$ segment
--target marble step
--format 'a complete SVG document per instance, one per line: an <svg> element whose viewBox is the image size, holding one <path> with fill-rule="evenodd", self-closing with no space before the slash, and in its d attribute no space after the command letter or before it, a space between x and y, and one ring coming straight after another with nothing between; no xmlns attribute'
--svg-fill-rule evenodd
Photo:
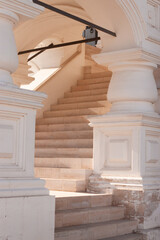
<svg viewBox="0 0 160 240"><path fill-rule="evenodd" d="M124 208L122 207L115 207L109 206L111 207L97 207L91 208L66 210L56 211L56 215L55 220L56 218L55 227L57 228L73 226L84 224L96 223L110 221L123 219L124 217Z"/></svg>
<svg viewBox="0 0 160 240"><path fill-rule="evenodd" d="M73 139L92 139L93 137L93 131L91 130L85 130L83 131L66 131L50 132L36 132L35 137L36 135L36 140L41 139L70 139L68 138Z"/></svg>
<svg viewBox="0 0 160 240"><path fill-rule="evenodd" d="M52 157L50 158L57 157L68 158L72 157L81 158L92 158L93 156L93 149L91 148L54 148L36 148L35 151L35 157L37 158L41 157L47 158Z"/></svg>
<svg viewBox="0 0 160 240"><path fill-rule="evenodd" d="M35 158L35 166L38 167L55 168L62 168L79 169L92 169L93 161L93 159L91 158Z"/></svg>
<svg viewBox="0 0 160 240"><path fill-rule="evenodd" d="M59 104L51 105L51 109L52 111L56 110L54 111L59 110L64 110L79 109L87 108L102 107L107 104L107 101L93 101L89 102L75 103L63 104Z"/></svg>
<svg viewBox="0 0 160 240"><path fill-rule="evenodd" d="M60 191L77 192L85 192L86 190L86 181L81 179L58 179L46 178L42 178L45 180L46 184L45 186L50 190L56 191Z"/></svg>
<svg viewBox="0 0 160 240"><path fill-rule="evenodd" d="M112 75L112 73L108 71L107 73L107 71L105 72L91 73L85 73L84 76L85 79L92 78L96 78L107 77L111 77Z"/></svg>
<svg viewBox="0 0 160 240"><path fill-rule="evenodd" d="M38 149L38 147L49 148L75 148L73 147L92 148L93 146L93 139L44 139L46 140L42 139L41 140L37 140L35 141L35 145Z"/></svg>
<svg viewBox="0 0 160 240"><path fill-rule="evenodd" d="M90 92L92 91L86 91L87 93L83 95L85 96L78 96L78 97L76 96L74 97L72 92L71 95L69 97L60 99L58 101L59 104L76 103L80 103L89 102L94 101L92 102L99 101L107 101L107 90L104 90L105 93L98 95L92 95L94 96L90 95ZM81 91L80 93L82 93Z"/></svg>
<svg viewBox="0 0 160 240"><path fill-rule="evenodd" d="M73 86L71 89L72 92L77 91L94 90L92 89L105 89L106 88L107 89L109 85L109 82L105 82L107 83L101 83L91 84L85 85Z"/></svg>
<svg viewBox="0 0 160 240"><path fill-rule="evenodd" d="M102 240L143 240L143 236L141 234L131 233L133 234L129 234L118 237L109 238L101 239Z"/></svg>
<svg viewBox="0 0 160 240"><path fill-rule="evenodd" d="M50 168L40 167L36 167L35 170L35 176L38 178L47 178L64 179L84 179L84 180L90 176L92 172L92 170L86 169L78 169L60 168Z"/></svg>
<svg viewBox="0 0 160 240"><path fill-rule="evenodd" d="M92 130L92 128L87 124L89 123L75 123L69 124L69 123L67 124L54 124L38 125L36 127L36 132L42 132L57 131L55 132L60 131L71 131L78 130L76 131L85 130Z"/></svg>
<svg viewBox="0 0 160 240"><path fill-rule="evenodd" d="M70 116L66 117L62 117L46 118L41 118L36 120L36 124L38 125L41 124L39 125L46 124L66 124L70 123L68 124L75 123L89 123L89 122L86 118L85 116Z"/></svg>
<svg viewBox="0 0 160 240"><path fill-rule="evenodd" d="M107 94L108 89L106 86L105 88L99 89L86 90L76 91L72 91L71 93L71 91L64 93L64 98L78 97L87 96L100 95ZM95 98L94 100L96 100Z"/></svg>
<svg viewBox="0 0 160 240"><path fill-rule="evenodd" d="M121 220L116 220L118 221L105 222L90 224L75 226L70 227L66 227L55 229L55 240L81 240L96 240L105 238L118 237L123 235L132 233L137 227L137 221Z"/></svg>
<svg viewBox="0 0 160 240"><path fill-rule="evenodd" d="M78 80L77 83L79 85L84 85L93 84L98 83L96 84L101 83L109 82L107 83L109 83L111 78L109 77L104 77L100 78L96 78L94 79L95 78L90 79Z"/></svg>
<svg viewBox="0 0 160 240"><path fill-rule="evenodd" d="M91 109L85 108L83 109L76 109L66 110L50 111L45 111L43 115L45 116L43 117L59 117L74 116L80 116L85 115L83 116L88 115L93 115L96 113Z"/></svg>
<svg viewBox="0 0 160 240"><path fill-rule="evenodd" d="M106 207L111 206L112 202L112 194L93 194L85 193L77 196L73 196L69 194L68 196L64 196L64 194L63 193L63 197L56 197L56 210L67 210L91 208L100 207Z"/></svg>

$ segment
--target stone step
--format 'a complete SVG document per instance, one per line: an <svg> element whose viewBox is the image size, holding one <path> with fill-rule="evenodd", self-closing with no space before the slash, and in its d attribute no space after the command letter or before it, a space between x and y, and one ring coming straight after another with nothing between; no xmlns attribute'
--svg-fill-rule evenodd
<svg viewBox="0 0 160 240"><path fill-rule="evenodd" d="M49 190L60 191L77 192L85 192L86 190L86 182L85 180L75 179L62 179L44 178L45 182L46 180L46 185L45 185Z"/></svg>
<svg viewBox="0 0 160 240"><path fill-rule="evenodd" d="M84 96L74 97L72 96L73 92L70 97L66 98L59 99L58 102L60 104L75 103L87 102L96 101L107 101L107 94L106 96L107 91L105 89L105 94L95 95L91 96L93 95L88 96L87 94ZM86 91L89 92L90 94L90 91Z"/></svg>
<svg viewBox="0 0 160 240"><path fill-rule="evenodd" d="M92 128L91 130L79 131L67 131L51 132L36 132L36 140L41 139L70 139L68 138L73 139L92 139L93 137L93 133Z"/></svg>
<svg viewBox="0 0 160 240"><path fill-rule="evenodd" d="M93 149L91 148L54 148L36 148L35 151L35 157L42 158L42 157L47 158L52 157L50 158L56 157L71 158L69 157L84 158L92 158L93 156Z"/></svg>
<svg viewBox="0 0 160 240"><path fill-rule="evenodd" d="M51 105L51 109L52 111L56 110L54 111L59 110L65 110L78 109L89 108L102 107L104 103L105 104L106 104L106 100L105 103L103 100L102 103L99 101L93 101L91 102L86 102L78 103L62 104Z"/></svg>
<svg viewBox="0 0 160 240"><path fill-rule="evenodd" d="M141 234L133 233L131 234L129 234L121 236L110 238L100 239L103 240L143 240L143 236Z"/></svg>
<svg viewBox="0 0 160 240"><path fill-rule="evenodd" d="M89 122L86 118L85 116L71 116L67 117L60 117L48 118L44 118L38 119L36 120L36 124L39 124L37 125L42 124L40 125L45 124L65 124L63 123L67 124L70 123L68 124L75 123L89 123Z"/></svg>
<svg viewBox="0 0 160 240"><path fill-rule="evenodd" d="M94 90L92 89L106 89L104 88L108 89L109 83L110 82L105 82L107 83L101 83L91 84L85 85L73 86L71 89L72 92L77 91Z"/></svg>
<svg viewBox="0 0 160 240"><path fill-rule="evenodd" d="M109 206L111 207L97 207L91 208L66 210L56 211L56 215L55 220L56 218L55 227L57 228L73 226L84 224L97 223L123 219L124 217L124 208L122 207L115 207Z"/></svg>
<svg viewBox="0 0 160 240"><path fill-rule="evenodd" d="M109 71L104 72L92 73L85 73L84 76L85 79L92 78L96 78L107 77L111 77L112 75L113 74Z"/></svg>
<svg viewBox="0 0 160 240"><path fill-rule="evenodd" d="M85 179L89 177L91 175L92 171L93 170L85 169L78 169L60 168L50 168L40 167L36 167L35 170L35 176L38 178L46 178L63 179Z"/></svg>
<svg viewBox="0 0 160 240"><path fill-rule="evenodd" d="M78 97L87 96L100 95L107 94L108 88L107 87L100 89L85 90L70 92L72 91L64 93L64 98ZM96 100L95 98L94 100Z"/></svg>
<svg viewBox="0 0 160 240"><path fill-rule="evenodd" d="M56 210L67 210L91 208L100 207L106 207L111 206L112 202L112 194L91 194L85 193L82 195L74 196L70 195L61 197L56 197Z"/></svg>
<svg viewBox="0 0 160 240"><path fill-rule="evenodd" d="M59 117L74 116L90 115L94 115L95 114L93 110L89 109L85 108L87 109L83 108L85 109L76 109L56 111L45 111L44 113L44 117Z"/></svg>
<svg viewBox="0 0 160 240"><path fill-rule="evenodd" d="M100 83L104 83L108 82L109 85L109 83L111 78L109 77L103 77L101 78L97 78L93 79L95 78L90 79L86 79L77 81L78 86L83 85L94 84L98 83L96 84Z"/></svg>
<svg viewBox="0 0 160 240"><path fill-rule="evenodd" d="M90 224L75 226L70 227L66 227L55 229L55 240L81 240L96 240L105 238L118 237L123 235L132 233L137 227L137 221L120 220L116 221L106 222Z"/></svg>
<svg viewBox="0 0 160 240"><path fill-rule="evenodd" d="M69 124L69 123L67 124L54 124L38 125L36 127L36 132L43 132L56 131L54 132L61 131L69 131L80 130L78 131L83 130L92 130L92 128L87 124L89 123L75 123Z"/></svg>
<svg viewBox="0 0 160 240"><path fill-rule="evenodd" d="M72 148L76 147L85 148L92 148L93 146L93 139L44 139L40 140L36 140L35 142L35 146L40 148L40 147L47 148Z"/></svg>
<svg viewBox="0 0 160 240"><path fill-rule="evenodd" d="M79 169L92 169L93 161L93 159L91 158L35 158L35 165L36 167L40 167L61 168Z"/></svg>

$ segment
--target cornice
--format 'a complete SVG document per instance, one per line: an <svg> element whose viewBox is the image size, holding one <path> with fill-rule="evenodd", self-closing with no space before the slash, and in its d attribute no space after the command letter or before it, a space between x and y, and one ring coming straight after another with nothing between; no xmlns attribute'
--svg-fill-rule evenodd
<svg viewBox="0 0 160 240"><path fill-rule="evenodd" d="M25 16L30 18L34 18L38 15L43 11L43 8L33 3L32 0L0 0L0 7L11 11L17 13L17 14Z"/></svg>

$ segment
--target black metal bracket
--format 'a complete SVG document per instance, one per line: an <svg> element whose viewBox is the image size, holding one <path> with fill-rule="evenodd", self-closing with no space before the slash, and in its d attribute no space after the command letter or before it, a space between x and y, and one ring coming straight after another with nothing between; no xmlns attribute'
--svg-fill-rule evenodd
<svg viewBox="0 0 160 240"><path fill-rule="evenodd" d="M91 42L93 41L100 40L100 37L96 37L98 38L93 38L82 40L75 41L71 42L64 43L55 45L51 44L48 46L39 48L31 49L23 51L21 51L17 54L20 55L25 54L38 51L40 52L36 54L35 53L34 57L38 55L42 52L49 49L59 48L61 47L73 45L84 43ZM33 55L31 58L33 59Z"/></svg>
<svg viewBox="0 0 160 240"><path fill-rule="evenodd" d="M85 20L81 18L76 16L64 11L54 7L41 1L37 0L33 0L34 3L39 5L45 8L55 12L62 15L72 19L74 20L82 23L96 29L108 34L113 36L116 37L116 33L102 27L91 22Z"/></svg>

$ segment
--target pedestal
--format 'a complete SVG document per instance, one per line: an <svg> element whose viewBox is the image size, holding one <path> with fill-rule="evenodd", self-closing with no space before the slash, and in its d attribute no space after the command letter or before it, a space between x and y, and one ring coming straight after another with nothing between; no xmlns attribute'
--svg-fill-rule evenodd
<svg viewBox="0 0 160 240"><path fill-rule="evenodd" d="M36 109L41 107L42 100L46 97L44 94L40 93L23 90L6 86L0 86L0 146L0 215L1 217L0 222L1 228L0 235L0 239L31 240L39 239L40 240L54 240L54 221L55 201L54 197L49 196L49 191L44 187L45 183L43 180L34 178L34 154L35 132L35 125Z"/></svg>

